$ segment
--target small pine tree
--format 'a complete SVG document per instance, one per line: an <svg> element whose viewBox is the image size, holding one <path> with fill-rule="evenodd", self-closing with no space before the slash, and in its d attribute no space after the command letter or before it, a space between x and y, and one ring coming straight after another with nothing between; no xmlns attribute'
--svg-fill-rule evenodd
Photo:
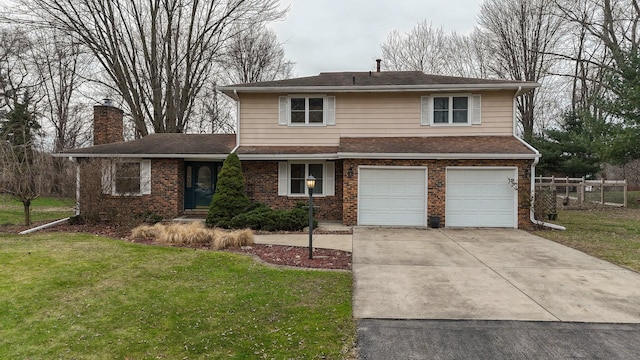
<svg viewBox="0 0 640 360"><path fill-rule="evenodd" d="M245 184L240 161L236 154L232 153L226 159L218 176L217 187L213 196L206 221L206 225L210 227L216 226L221 227L228 227L228 223L231 218L246 211L251 202L245 192Z"/></svg>

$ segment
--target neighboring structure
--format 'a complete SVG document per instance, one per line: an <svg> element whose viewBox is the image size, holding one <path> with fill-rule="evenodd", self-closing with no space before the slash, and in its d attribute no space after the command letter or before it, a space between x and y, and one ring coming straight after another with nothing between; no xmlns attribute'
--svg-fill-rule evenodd
<svg viewBox="0 0 640 360"><path fill-rule="evenodd" d="M219 89L238 102L237 135L156 134L134 141L105 144L66 152L59 155L80 158L97 157L128 160L103 164L103 198L105 207L116 207L121 211L151 211L169 218L202 206L206 207L215 188L215 176L222 161L230 151L236 151L242 161L248 196L275 208L289 208L308 197L304 179L310 174L317 178L314 200L319 218L339 220L348 225L376 225L427 226L429 217L438 215L441 225L452 227L527 227L530 223L530 184L539 153L515 135L516 127L514 101L516 97L540 85L536 83L427 75L421 72L339 72L286 80L226 86ZM119 180L119 170L124 162L138 171L139 177ZM96 107L96 112L104 110L116 112L115 108Z"/></svg>

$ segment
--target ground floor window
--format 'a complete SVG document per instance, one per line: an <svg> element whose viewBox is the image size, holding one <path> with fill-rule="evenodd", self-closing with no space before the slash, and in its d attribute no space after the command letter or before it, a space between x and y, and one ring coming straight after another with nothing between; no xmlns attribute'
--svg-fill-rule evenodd
<svg viewBox="0 0 640 360"><path fill-rule="evenodd" d="M142 195L151 193L151 160L131 159L119 160L104 160L102 168L102 183L103 193L114 195Z"/></svg>
<svg viewBox="0 0 640 360"><path fill-rule="evenodd" d="M316 179L315 186L313 192L314 196L335 196L335 162L331 161L314 161L310 162L298 161L292 161L288 162L278 162L278 196L308 196L309 192L306 186L306 178L310 175Z"/></svg>
<svg viewBox="0 0 640 360"><path fill-rule="evenodd" d="M316 184L313 193L319 195L323 194L324 164L320 163L312 164L314 163L291 163L289 171L290 177L290 195L308 195L308 190L306 186L306 178L311 174L316 180Z"/></svg>

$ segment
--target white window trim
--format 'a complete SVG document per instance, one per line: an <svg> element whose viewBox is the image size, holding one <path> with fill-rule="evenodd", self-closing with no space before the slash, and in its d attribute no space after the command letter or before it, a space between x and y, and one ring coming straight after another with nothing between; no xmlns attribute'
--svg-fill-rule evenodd
<svg viewBox="0 0 640 360"><path fill-rule="evenodd" d="M292 95L280 96L279 99L279 107L278 124L279 126L302 127L317 127L336 126L336 97L334 96L318 94L290 94ZM291 123L291 98L304 98L308 102L309 98L323 98L323 123L308 123L308 106L305 106L305 123Z"/></svg>
<svg viewBox="0 0 640 360"><path fill-rule="evenodd" d="M447 127L482 125L482 103L482 98L480 94L464 93L443 93L441 94L436 94L426 95L421 97L421 125L424 126ZM434 123L434 97L447 97L450 99L449 118L447 123ZM468 97L467 122L465 123L453 123L453 97Z"/></svg>
<svg viewBox="0 0 640 360"><path fill-rule="evenodd" d="M303 127L326 126L327 120L326 108L327 96L318 94L303 94L297 95L287 95L287 120L288 126L297 127L301 126ZM309 98L323 98L323 119L322 123L309 123ZM305 98L305 123L291 123L291 100L294 98Z"/></svg>
<svg viewBox="0 0 640 360"><path fill-rule="evenodd" d="M431 105L431 117L430 126L468 126L472 125L473 107L473 101L472 94L468 93L462 94L435 94L430 97ZM453 97L467 97L467 122L463 123L453 123ZM448 123L438 123L434 122L434 118L435 110L433 102L435 98L443 98L448 96L449 100L448 119Z"/></svg>
<svg viewBox="0 0 640 360"><path fill-rule="evenodd" d="M151 194L151 159L142 159L134 158L132 159L106 160L102 165L102 184L103 194L106 194L114 196L139 196ZM116 179L117 165L121 163L140 163L140 191L133 193L118 193L116 190Z"/></svg>
<svg viewBox="0 0 640 360"><path fill-rule="evenodd" d="M322 195L316 192L312 193L314 197L324 197L335 196L335 162L321 161L289 161L287 162L279 162L279 172L278 176L279 180L278 195L296 198L304 198L309 196L308 189L305 185L305 194L291 193L291 164L305 164L305 174L308 174L308 165L313 164L323 164L323 183Z"/></svg>

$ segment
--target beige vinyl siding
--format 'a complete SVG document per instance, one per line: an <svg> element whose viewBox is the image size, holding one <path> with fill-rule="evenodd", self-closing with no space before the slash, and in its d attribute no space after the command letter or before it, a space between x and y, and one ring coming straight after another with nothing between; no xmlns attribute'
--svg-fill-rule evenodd
<svg viewBox="0 0 640 360"><path fill-rule="evenodd" d="M470 126L424 126L420 124L421 114L420 98L427 93L407 93L325 94L336 96L336 126L286 126L278 125L279 109L279 96L288 94L241 94L241 115L240 141L242 146L276 146L280 145L337 146L341 136L453 136L476 135L509 135L513 133L513 92L509 91L482 92L482 124Z"/></svg>

